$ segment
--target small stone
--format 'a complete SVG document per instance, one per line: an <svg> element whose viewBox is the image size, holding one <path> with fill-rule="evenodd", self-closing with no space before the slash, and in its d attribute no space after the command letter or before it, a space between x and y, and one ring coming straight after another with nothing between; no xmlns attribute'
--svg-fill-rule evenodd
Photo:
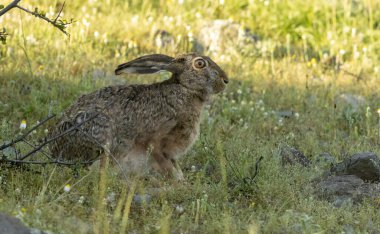
<svg viewBox="0 0 380 234"><path fill-rule="evenodd" d="M311 163L311 161L300 151L294 148L286 146L281 149L280 152L281 161L283 165L294 165L298 164L304 166L304 167L308 167Z"/></svg>
<svg viewBox="0 0 380 234"><path fill-rule="evenodd" d="M1 151L0 150L0 154L1 152L3 157L4 155L4 157L9 159L13 158L17 158L16 157L18 153L18 151L12 146L10 146L6 148ZM8 144L9 142L10 141L6 141L5 143L4 141L4 144Z"/></svg>
<svg viewBox="0 0 380 234"><path fill-rule="evenodd" d="M112 203L114 203L116 199L116 195L115 192L110 192L107 197L106 200L107 198L107 202Z"/></svg>
<svg viewBox="0 0 380 234"><path fill-rule="evenodd" d="M151 195L147 194L135 194L133 198L133 203L137 205L148 204L151 200Z"/></svg>
<svg viewBox="0 0 380 234"><path fill-rule="evenodd" d="M285 110L283 111L276 111L273 113L279 117L284 118L289 118L294 116L295 114L296 113L292 110ZM298 116L300 115L297 112Z"/></svg>
<svg viewBox="0 0 380 234"><path fill-rule="evenodd" d="M175 209L176 213L178 213L180 215L184 213L184 209L181 205L177 205Z"/></svg>
<svg viewBox="0 0 380 234"><path fill-rule="evenodd" d="M345 106L349 106L354 109L357 110L366 106L367 101L366 100L363 96L350 94L340 94L336 99L336 104L339 105Z"/></svg>

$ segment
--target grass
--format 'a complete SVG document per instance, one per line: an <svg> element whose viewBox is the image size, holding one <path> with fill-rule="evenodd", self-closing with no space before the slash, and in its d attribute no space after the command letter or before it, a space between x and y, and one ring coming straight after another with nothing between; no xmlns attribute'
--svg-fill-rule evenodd
<svg viewBox="0 0 380 234"><path fill-rule="evenodd" d="M379 201L367 200L360 205L337 208L314 196L310 181L322 173L324 168L314 165L308 169L297 167L284 167L280 165L279 150L286 145L296 147L313 161L320 153L328 152L340 161L345 155L369 150L380 155L379 89L380 33L380 2L375 0L351 1L280 1L181 1L142 1L91 0L87 1L67 1L63 18L78 20L68 29L72 37L67 37L52 27L15 9L0 19L1 25L7 28L10 35L7 44L0 47L0 143L19 133L19 124L25 118L29 126L48 115L49 109L58 114L82 94L116 83L149 83L167 78L168 74L115 78L112 73L116 65L142 54L159 52L173 55L185 52L192 48L188 35L197 35L204 23L216 19L230 19L248 27L262 39L255 46L239 47L229 45L223 53L211 55L229 75L231 82L224 94L216 95L203 115L200 139L181 162L188 183L181 185L171 185L147 202L137 205L132 202L132 190L143 195L151 185L149 181L131 179L127 182L113 173L112 166L102 174L95 168L91 170L79 169L79 177L75 178L71 169L56 166L34 167L32 171L2 167L0 173L0 210L18 217L31 226L57 233L121 233L125 232L244 233L325 233L340 232L351 229L361 233L380 229ZM363 111L353 112L335 101L340 94L362 95L367 101ZM176 35L176 46L158 49L153 42L154 29L164 29ZM59 10L61 2L55 1L21 1L24 7L44 9L51 18ZM260 156L264 157L254 183L245 183L243 178L253 176L255 162ZM297 113L298 118L280 119L272 111L291 110ZM340 69L328 62L334 60L342 64ZM42 128L36 135L37 139L45 134ZM70 189L63 190L69 183Z"/></svg>

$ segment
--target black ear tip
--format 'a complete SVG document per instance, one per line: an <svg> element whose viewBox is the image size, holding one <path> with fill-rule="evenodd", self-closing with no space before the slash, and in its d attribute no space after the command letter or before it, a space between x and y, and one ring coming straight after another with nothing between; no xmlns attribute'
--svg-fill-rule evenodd
<svg viewBox="0 0 380 234"><path fill-rule="evenodd" d="M123 74L123 69L117 68L115 70L115 75L117 75L117 76L121 74L122 72Z"/></svg>
<svg viewBox="0 0 380 234"><path fill-rule="evenodd" d="M115 71L115 75L120 75L122 72L121 73L120 69L116 69Z"/></svg>

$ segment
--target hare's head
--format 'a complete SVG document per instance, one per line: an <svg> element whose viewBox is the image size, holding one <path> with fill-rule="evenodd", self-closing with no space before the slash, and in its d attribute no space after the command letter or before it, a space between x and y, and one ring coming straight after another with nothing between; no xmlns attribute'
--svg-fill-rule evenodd
<svg viewBox="0 0 380 234"><path fill-rule="evenodd" d="M154 73L163 70L173 73L173 78L178 80L182 85L189 89L203 91L205 91L209 94L218 93L224 90L225 87L229 80L224 71L213 61L208 57L193 53L187 53L174 58L166 55L159 54L155 54L144 56L123 64L119 65L115 72L116 76L122 73L132 73L145 74Z"/></svg>

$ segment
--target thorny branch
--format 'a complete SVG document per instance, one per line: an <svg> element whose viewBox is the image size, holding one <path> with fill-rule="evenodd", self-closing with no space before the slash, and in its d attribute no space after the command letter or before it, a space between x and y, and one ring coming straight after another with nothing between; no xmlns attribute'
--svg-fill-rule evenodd
<svg viewBox="0 0 380 234"><path fill-rule="evenodd" d="M71 127L65 131L58 134L48 139L45 138L44 142L38 145L37 146L29 142L26 138L35 130L48 121L52 119L56 115L52 115L44 119L36 125L20 136L13 140L9 143L4 144L0 146L0 151L6 149L6 148L15 146L18 142L23 142L33 148L32 150L26 153L20 157L16 157L15 159L11 159L7 158L3 155L0 159L0 163L17 164L15 165L24 164L40 164L44 165L49 164L56 164L69 166L81 164L82 165L90 164L99 159L99 157L94 159L81 162L69 162L63 161L53 157L43 150L43 146L44 147L53 141L61 137L74 131L80 131L80 126L98 116L99 115L95 115L90 118L86 119L86 120ZM49 160L45 161L40 161L26 160L31 156L40 152Z"/></svg>
<svg viewBox="0 0 380 234"><path fill-rule="evenodd" d="M243 178L244 183L248 184L249 182L253 182L255 178L258 174L259 170L259 166L261 161L263 158L263 156L259 157L261 158L258 158L255 164L255 171L253 175L252 176Z"/></svg>
<svg viewBox="0 0 380 234"><path fill-rule="evenodd" d="M45 138L44 142L39 145L35 145L29 142L26 138L35 130L56 116L54 115L48 116L25 133L8 143L0 146L0 152L6 148L15 146L19 142L23 142L32 148L32 150L21 156L14 159L9 159L4 156L0 158L0 163L6 163L15 165L34 164L44 165L51 164L55 164L67 166L82 165L87 165L91 164L102 157L98 156L95 158L90 160L79 162L71 162L63 161L56 157L54 157L42 149L46 146L46 145L59 138L74 131L79 131L84 134L93 139L94 142L104 149L106 156L110 156L119 168L123 176L127 179L125 172L120 164L116 158L112 153L93 137L82 130L80 126L89 121L97 117L100 114L97 114L71 127L65 131L58 134L48 139ZM43 161L31 160L27 160L28 158L37 153L41 153L49 160Z"/></svg>
<svg viewBox="0 0 380 234"><path fill-rule="evenodd" d="M54 19L50 19L46 17L45 13L38 10L36 7L34 11L32 11L27 9L19 5L20 0L14 0L14 1L4 8L0 10L0 17L9 11L14 8L17 8L26 12L49 23L51 24L65 34L69 36L69 34L66 30L66 29L68 25L73 23L75 21L72 19L68 21L60 19L61 14L63 9L65 5L65 1L62 5L59 12L55 18ZM0 32L0 41L4 43L5 43L7 35L8 35L4 27Z"/></svg>
<svg viewBox="0 0 380 234"><path fill-rule="evenodd" d="M44 124L46 122L54 117L55 117L55 115L51 115L42 120L36 125L34 126L29 130L22 135L18 137L14 140L13 139L10 143L4 144L1 147L0 145L0 150L2 150L9 147L10 146L14 145L14 144L23 140L35 130L40 126Z"/></svg>
<svg viewBox="0 0 380 234"><path fill-rule="evenodd" d="M12 2L7 6L0 11L0 16L1 16L16 6L21 0L15 0Z"/></svg>

